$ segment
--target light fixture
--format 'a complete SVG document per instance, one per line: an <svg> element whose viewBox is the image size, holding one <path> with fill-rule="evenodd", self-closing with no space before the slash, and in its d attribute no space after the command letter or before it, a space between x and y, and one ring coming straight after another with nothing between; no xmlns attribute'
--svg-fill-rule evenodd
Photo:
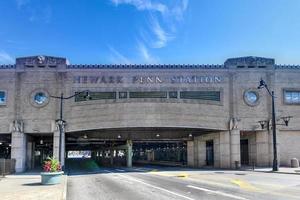
<svg viewBox="0 0 300 200"><path fill-rule="evenodd" d="M119 139L121 139L121 135L120 134L116 137Z"/></svg>
<svg viewBox="0 0 300 200"><path fill-rule="evenodd" d="M258 121L261 126L261 129L264 129L268 122L267 120L260 120L262 121Z"/></svg>
<svg viewBox="0 0 300 200"><path fill-rule="evenodd" d="M87 139L87 135L86 134L82 137L85 139Z"/></svg>
<svg viewBox="0 0 300 200"><path fill-rule="evenodd" d="M44 141L42 139L41 138L40 143L42 146Z"/></svg>
<svg viewBox="0 0 300 200"><path fill-rule="evenodd" d="M261 88L267 87L267 86L264 80L262 79L261 79L258 87L256 88L259 89L263 89Z"/></svg>
<svg viewBox="0 0 300 200"><path fill-rule="evenodd" d="M194 136L190 133L189 136L190 137Z"/></svg>
<svg viewBox="0 0 300 200"><path fill-rule="evenodd" d="M9 144L9 147L11 147L11 144Z"/></svg>
<svg viewBox="0 0 300 200"><path fill-rule="evenodd" d="M2 142L0 142L0 145L2 145Z"/></svg>
<svg viewBox="0 0 300 200"><path fill-rule="evenodd" d="M288 126L288 124L290 120L292 117L293 116L288 116L284 117L281 117L281 120L282 118L286 126Z"/></svg>
<svg viewBox="0 0 300 200"><path fill-rule="evenodd" d="M160 133L159 135L157 132L156 137L160 137Z"/></svg>

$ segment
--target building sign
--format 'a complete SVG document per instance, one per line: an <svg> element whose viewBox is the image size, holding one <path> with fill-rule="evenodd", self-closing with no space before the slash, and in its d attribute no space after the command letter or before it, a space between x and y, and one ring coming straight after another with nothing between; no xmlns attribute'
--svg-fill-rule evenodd
<svg viewBox="0 0 300 200"><path fill-rule="evenodd" d="M73 83L76 84L121 84L125 83L138 84L161 84L165 83L178 84L192 84L213 83L220 83L223 81L223 77L219 76L211 75L195 76L197 75L187 76L180 75L176 76L142 76L108 76L100 76L93 75L89 76L74 76L73 79Z"/></svg>

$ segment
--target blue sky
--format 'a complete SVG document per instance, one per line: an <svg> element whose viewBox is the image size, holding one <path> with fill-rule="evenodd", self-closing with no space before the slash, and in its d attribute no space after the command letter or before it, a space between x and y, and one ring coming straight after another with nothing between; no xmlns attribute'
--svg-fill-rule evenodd
<svg viewBox="0 0 300 200"><path fill-rule="evenodd" d="M222 64L228 57L251 56L275 57L277 64L300 64L300 0L294 0L75 0L0 0L0 64L14 63L16 57L35 55L49 55L67 57L72 64L117 64L121 63L126 64L140 63L147 64Z"/></svg>

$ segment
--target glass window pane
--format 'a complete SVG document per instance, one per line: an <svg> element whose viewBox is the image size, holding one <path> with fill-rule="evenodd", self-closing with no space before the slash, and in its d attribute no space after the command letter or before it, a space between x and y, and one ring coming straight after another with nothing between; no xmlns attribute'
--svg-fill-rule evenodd
<svg viewBox="0 0 300 200"><path fill-rule="evenodd" d="M292 95L292 102L295 103L299 102L299 94L297 92L293 92Z"/></svg>
<svg viewBox="0 0 300 200"><path fill-rule="evenodd" d="M284 94L284 99L286 103L299 104L300 102L300 91L285 91Z"/></svg>
<svg viewBox="0 0 300 200"><path fill-rule="evenodd" d="M291 103L292 101L292 93L287 91L285 93L285 100L287 103Z"/></svg>
<svg viewBox="0 0 300 200"><path fill-rule="evenodd" d="M0 104L2 104L6 103L6 95L4 91L0 91Z"/></svg>

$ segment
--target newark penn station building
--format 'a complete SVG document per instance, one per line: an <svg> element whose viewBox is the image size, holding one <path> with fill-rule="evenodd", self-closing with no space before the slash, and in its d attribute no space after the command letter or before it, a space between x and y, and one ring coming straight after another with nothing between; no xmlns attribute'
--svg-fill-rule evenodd
<svg viewBox="0 0 300 200"><path fill-rule="evenodd" d="M259 57L248 57L230 58L220 65L107 65L69 64L66 58L45 56L18 57L14 65L0 65L0 158L15 159L15 171L19 172L41 167L43 160L49 156L57 158L67 167L68 161L78 155L92 159L100 166L128 166L150 164L159 164L194 167L231 168L254 165L263 167L272 166L273 154L272 98L270 94L274 90L277 153L280 166L290 166L293 158L300 159L300 65L276 65L274 59ZM262 79L265 85L257 89Z"/></svg>

